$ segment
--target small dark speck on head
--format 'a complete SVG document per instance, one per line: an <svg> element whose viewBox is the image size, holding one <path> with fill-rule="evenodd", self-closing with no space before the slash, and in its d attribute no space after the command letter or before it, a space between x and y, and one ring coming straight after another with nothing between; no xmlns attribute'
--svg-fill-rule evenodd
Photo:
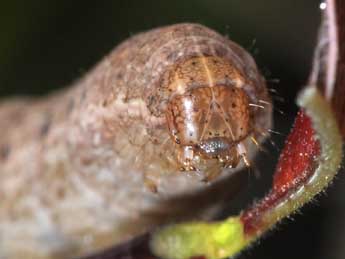
<svg viewBox="0 0 345 259"><path fill-rule="evenodd" d="M3 160L7 159L9 157L11 150L10 146L6 144L1 146L0 147L0 159Z"/></svg>

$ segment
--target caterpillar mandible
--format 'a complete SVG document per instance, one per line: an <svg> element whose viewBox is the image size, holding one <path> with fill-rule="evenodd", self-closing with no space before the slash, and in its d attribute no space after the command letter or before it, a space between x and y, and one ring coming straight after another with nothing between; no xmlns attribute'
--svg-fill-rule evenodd
<svg viewBox="0 0 345 259"><path fill-rule="evenodd" d="M136 35L119 45L94 68L69 88L39 99L19 98L0 102L0 121L3 128L0 138L0 258L61 258L84 255L128 239L159 224L191 216L186 207L195 211L209 211L216 207L215 198L232 191L216 188L218 184L248 163L257 151L256 145L263 141L271 124L272 108L264 78L260 74L251 56L240 46L210 29L197 24L177 24L156 29ZM208 198L201 202L195 202L202 193ZM212 190L212 199L206 194ZM213 213L205 213L206 218Z"/></svg>

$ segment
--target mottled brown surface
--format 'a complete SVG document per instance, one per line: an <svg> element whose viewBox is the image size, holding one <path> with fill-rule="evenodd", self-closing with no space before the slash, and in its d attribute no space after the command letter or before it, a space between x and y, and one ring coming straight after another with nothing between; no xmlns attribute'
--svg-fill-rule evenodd
<svg viewBox="0 0 345 259"><path fill-rule="evenodd" d="M137 35L121 44L72 87L39 100L21 99L2 102L0 106L0 123L7 126L0 138L0 194L2 198L0 210L0 258L64 258L77 255L84 255L133 237L159 224L188 218L197 212L209 218L224 198L233 193L233 188L220 187L229 176L239 177L225 169L216 180L206 185L202 180L209 176L211 168L221 168L215 160L209 165L204 161L199 171L181 172L177 161L176 147L166 124L166 107L171 94L166 86L171 71L175 71L175 65L195 57L211 56L213 61L223 60L221 64L212 63L214 74L211 78L218 79L224 84L228 81L238 83L243 75L245 81L240 90L247 95L251 103L259 104L260 100L269 103L263 107L251 107L250 118L252 127L259 132L264 132L271 127L271 109L264 81L258 72L253 60L242 48L211 30L199 25L182 24L161 28ZM227 60L235 70L236 78L223 79L222 72ZM255 154L257 150L249 137L240 142L247 148L249 159ZM201 71L195 83L206 77ZM264 138L257 135L259 142ZM242 168L242 164L232 171Z"/></svg>

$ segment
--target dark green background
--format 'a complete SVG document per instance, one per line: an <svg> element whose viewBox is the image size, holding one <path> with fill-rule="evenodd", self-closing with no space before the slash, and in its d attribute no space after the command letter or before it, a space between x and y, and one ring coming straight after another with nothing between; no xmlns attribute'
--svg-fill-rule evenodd
<svg viewBox="0 0 345 259"><path fill-rule="evenodd" d="M180 22L198 22L213 28L249 49L254 55L261 69L268 79L279 79L281 83L268 85L278 90L280 97L286 99L284 103L276 103L276 107L284 111L285 115L275 114L276 129L284 133L288 133L296 108L293 101L297 91L307 80L320 17L318 1L308 0L279 1L275 0L195 0L173 1L159 0L95 1L8 1L0 1L0 97L27 94L39 95L67 85L82 75L117 44L132 34L158 26ZM295 216L295 223L288 222L280 226L276 232L268 235L262 243L239 257L241 259L276 259L309 258L313 259L330 258L345 258L343 245L345 224L345 212L340 193L345 183L341 177L329 193L329 197L322 197L317 206L309 205L301 211L303 215ZM258 180L251 177L249 187L239 195L246 201L263 195L269 186L274 164L277 158L278 151L271 147L268 156L256 163L262 175ZM283 144L284 137L275 136L274 140L279 147ZM6 130L6 125L1 125L1 130Z"/></svg>
<svg viewBox="0 0 345 259"><path fill-rule="evenodd" d="M296 87L300 86L305 80L309 67L318 21L318 5L311 1L249 1L212 0L156 1L152 0L140 1L136 0L116 1L0 1L0 95L24 93L39 94L68 84L86 71L118 43L134 33L162 25L180 22L198 22L215 29L248 48L253 46L260 66L270 78L279 78L282 84L277 87L281 90L281 95L292 97Z"/></svg>

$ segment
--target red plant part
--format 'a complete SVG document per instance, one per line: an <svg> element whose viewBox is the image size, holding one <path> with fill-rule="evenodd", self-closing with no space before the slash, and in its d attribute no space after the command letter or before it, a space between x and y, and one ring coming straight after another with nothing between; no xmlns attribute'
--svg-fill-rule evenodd
<svg viewBox="0 0 345 259"><path fill-rule="evenodd" d="M247 235L251 234L261 228L260 222L262 213L278 204L288 193L293 191L310 177L314 171L320 152L320 144L316 138L315 140L315 131L312 127L311 119L302 111L300 111L297 116L293 130L288 137L279 159L274 176L272 189L262 201L256 204L250 209L244 212L241 217L245 227L245 232Z"/></svg>

